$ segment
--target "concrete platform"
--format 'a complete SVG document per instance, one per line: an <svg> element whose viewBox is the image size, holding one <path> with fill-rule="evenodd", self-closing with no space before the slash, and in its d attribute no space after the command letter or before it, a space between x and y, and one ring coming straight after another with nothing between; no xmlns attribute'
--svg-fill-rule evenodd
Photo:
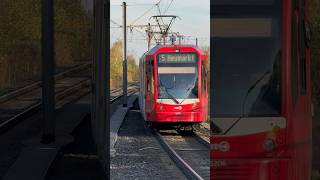
<svg viewBox="0 0 320 180"><path fill-rule="evenodd" d="M114 156L115 152L115 148L114 147L116 143L118 136L118 132L128 111L132 106L134 102L138 97L137 93L133 95L131 95L128 99L128 107L126 108L122 107L122 105L118 106L117 110L113 114L110 119L110 156Z"/></svg>
<svg viewBox="0 0 320 180"><path fill-rule="evenodd" d="M167 154L154 136L151 130L147 127L138 107L138 103L134 103L132 108L129 109L118 133L117 141L114 148L116 149L115 155L110 157L110 176L112 180L135 180L164 179L185 180L186 178L184 174L179 169Z"/></svg>
<svg viewBox="0 0 320 180"><path fill-rule="evenodd" d="M91 98L90 96L86 96L75 103L68 105L64 108L60 110L58 110L56 120L56 142L48 145L44 145L40 143L41 135L35 137L24 142L24 147L20 155L16 161L7 172L3 179L4 180L18 180L22 179L31 180L42 180L46 178L46 174L52 163L55 159L61 147L73 141L71 134L75 127L77 127L82 120L90 113L90 106Z"/></svg>

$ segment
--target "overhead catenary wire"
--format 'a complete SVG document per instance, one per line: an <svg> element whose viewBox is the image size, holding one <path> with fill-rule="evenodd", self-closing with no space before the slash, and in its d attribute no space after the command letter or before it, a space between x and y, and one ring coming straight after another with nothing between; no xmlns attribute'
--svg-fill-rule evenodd
<svg viewBox="0 0 320 180"><path fill-rule="evenodd" d="M132 30L134 29L141 34L143 34L142 32L137 30L135 26L134 28L134 24L139 20L146 15L152 10L156 7L160 15L162 14L161 12L160 5L162 1L163 0L159 0L157 3L153 4L153 6L147 10L141 15L132 21L127 27L130 28L130 32L134 31ZM123 27L118 23L115 21L111 19L110 21L117 26L113 27L111 27L112 29L121 28ZM166 12L171 5L172 3L172 0L169 2L171 3L167 3L167 8L165 10ZM158 21L159 28L162 33L161 26ZM162 24L165 24L163 19L161 18L160 17ZM152 37L151 39L155 37L153 33L151 33ZM130 4L133 5L142 5L137 3L135 4ZM169 29L165 28L165 32L167 32L167 30ZM147 36L145 33L144 36ZM146 5L145 3L144 5Z"/></svg>
<svg viewBox="0 0 320 180"><path fill-rule="evenodd" d="M122 27L122 25L121 25L115 21L111 19L110 18L110 22L111 22L119 27Z"/></svg>
<svg viewBox="0 0 320 180"><path fill-rule="evenodd" d="M147 36L145 33L138 29L139 28L142 28L142 24L141 27L139 26L135 27L137 26L127 26L127 28L130 28L131 35L129 39L129 41L132 41L130 42L137 40L145 40L145 41L147 40L146 36ZM114 24L119 26L115 26L111 27L110 28L114 29L119 28L119 29L124 27L118 23L114 20L110 19L110 21ZM142 39L134 39L133 36L133 32L134 34L133 30L138 33L144 38ZM112 33L113 38L114 37L114 33Z"/></svg>
<svg viewBox="0 0 320 180"><path fill-rule="evenodd" d="M159 4L160 4L160 0L158 4L156 4L158 12L159 12L159 15L162 15L161 10ZM160 18L161 22L164 24L165 24L162 18ZM160 25L160 24L159 23L159 25Z"/></svg>
<svg viewBox="0 0 320 180"><path fill-rule="evenodd" d="M135 38L136 39L129 39L131 40L127 42L138 41L146 41L148 39L142 39L144 38L139 39Z"/></svg>
<svg viewBox="0 0 320 180"><path fill-rule="evenodd" d="M139 33L143 36L144 36L145 38L146 34L137 29L134 29L135 31Z"/></svg>
<svg viewBox="0 0 320 180"><path fill-rule="evenodd" d="M179 38L179 43L184 44L194 44L196 38L200 44L207 44L207 42L210 42L210 39L193 36L189 36L185 35L181 30L180 34L179 32L172 31L172 29L166 27L167 24L172 25L176 19L174 18L169 22L167 21L171 19L165 19L172 16L166 15L168 12L172 12L177 1L171 0L158 0L154 3L150 2L143 3L128 3L127 6L132 6L133 10L134 6L146 6L144 7L138 7L135 16L130 16L132 17L131 22L127 25L129 36L128 41L131 45L135 43L137 44L144 41L148 42L148 48L151 46L168 42L169 35L175 36ZM116 23L120 20L114 18L110 20L112 26L110 28L117 33L112 33L114 38L118 35L117 30L124 27L118 23ZM154 17L158 17L158 19L155 18L153 19L159 23L151 24L151 27L144 23L150 15L154 15ZM149 23L152 21L149 18Z"/></svg>
<svg viewBox="0 0 320 180"><path fill-rule="evenodd" d="M133 6L153 6L156 4L152 3L127 3L127 5L128 7ZM110 6L122 6L122 4L110 4Z"/></svg>
<svg viewBox="0 0 320 180"><path fill-rule="evenodd" d="M152 6L155 4L153 3L132 3L134 4L131 3L126 6Z"/></svg>
<svg viewBox="0 0 320 180"><path fill-rule="evenodd" d="M134 25L137 21L143 17L157 6L162 0L160 0L150 8L137 18L131 22L129 26L132 25Z"/></svg>
<svg viewBox="0 0 320 180"><path fill-rule="evenodd" d="M171 0L169 5L167 7L163 13L164 15L166 13L172 4L174 0Z"/></svg>

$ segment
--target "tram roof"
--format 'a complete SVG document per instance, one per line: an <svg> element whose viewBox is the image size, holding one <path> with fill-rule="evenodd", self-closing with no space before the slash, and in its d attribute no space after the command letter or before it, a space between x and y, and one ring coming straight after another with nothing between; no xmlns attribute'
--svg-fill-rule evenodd
<svg viewBox="0 0 320 180"><path fill-rule="evenodd" d="M164 47L169 48L174 48L172 47L178 48L182 48L186 47L191 48L189 47L194 48L200 51L201 51L197 46L193 45L157 45L155 46L151 49L145 53L143 54L146 55L151 55L153 54L160 49Z"/></svg>

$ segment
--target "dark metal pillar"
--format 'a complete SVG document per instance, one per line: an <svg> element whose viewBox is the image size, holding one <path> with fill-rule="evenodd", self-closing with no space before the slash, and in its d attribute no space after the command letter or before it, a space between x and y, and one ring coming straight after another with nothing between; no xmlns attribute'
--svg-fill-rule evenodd
<svg viewBox="0 0 320 180"><path fill-rule="evenodd" d="M126 2L123 2L123 35L123 42L124 40L123 49L123 107L127 107L127 34L126 17Z"/></svg>
<svg viewBox="0 0 320 180"><path fill-rule="evenodd" d="M105 30L105 35L105 50L104 48L105 53L103 66L104 66L104 73L103 71L104 77L104 82L105 82L103 90L105 94L105 100L104 98L105 106L105 111L104 118L100 120L102 120L104 124L103 123L104 130L102 134L101 140L106 144L104 144L105 150L105 154L104 158L106 162L105 163L106 173L108 178L109 177L110 179L110 121L105 121L110 118L109 117L110 109L110 102L109 104L110 96L110 66L110 16L110 1L108 0L104 0L104 16L105 26L104 24Z"/></svg>
<svg viewBox="0 0 320 180"><path fill-rule="evenodd" d="M53 15L54 17L53 4L53 0L42 0L42 100L43 110L44 126L42 139L42 143L47 144L55 141L55 97L54 82L55 84L54 75L55 64L54 61L54 22Z"/></svg>
<svg viewBox="0 0 320 180"><path fill-rule="evenodd" d="M109 148L110 142L110 133L109 112L109 69L109 43L110 39L109 34L109 22L110 4L109 0L94 0L94 34L93 63L92 106L92 131L95 143L97 147L98 154L102 169L106 176L109 177L110 171L109 169L110 165L109 161L110 155Z"/></svg>

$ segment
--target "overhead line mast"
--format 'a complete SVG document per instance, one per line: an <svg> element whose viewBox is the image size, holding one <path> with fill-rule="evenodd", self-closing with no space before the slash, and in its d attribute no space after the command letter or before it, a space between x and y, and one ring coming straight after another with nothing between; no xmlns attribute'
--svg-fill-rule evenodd
<svg viewBox="0 0 320 180"><path fill-rule="evenodd" d="M127 30L126 26L127 27L126 23L127 19L126 8L126 2L123 2L123 42L124 40L123 48L123 107L127 107Z"/></svg>
<svg viewBox="0 0 320 180"><path fill-rule="evenodd" d="M168 36L169 35L171 34L170 39L171 45L172 43L173 45L177 38L180 45L182 44L182 40L184 40L184 36L182 35L178 32L173 32L172 33L171 28L176 19L181 19L181 18L175 15L165 15L165 14L171 6L173 2L173 0L166 4L166 8L165 6L163 12L161 12L160 6L159 6L162 0L160 0L150 8L145 11L139 16L135 19L129 25L125 25L126 28L123 28L124 26L111 19L110 20L110 21L117 26L111 28L121 28L125 29L125 33L127 32L127 28L129 28L130 32L133 32L134 28L137 32L143 34L143 32L138 30L139 29L145 29L145 35L142 35L146 37L148 50L150 49L151 45L152 39L154 39L156 44L166 44ZM150 17L149 20L154 19L156 23L157 24L135 24L137 21L149 13L154 7L158 7L157 8L159 15L155 15ZM164 22L164 18L170 19ZM196 45L198 45L198 42L196 37ZM128 6L127 3L126 6Z"/></svg>

